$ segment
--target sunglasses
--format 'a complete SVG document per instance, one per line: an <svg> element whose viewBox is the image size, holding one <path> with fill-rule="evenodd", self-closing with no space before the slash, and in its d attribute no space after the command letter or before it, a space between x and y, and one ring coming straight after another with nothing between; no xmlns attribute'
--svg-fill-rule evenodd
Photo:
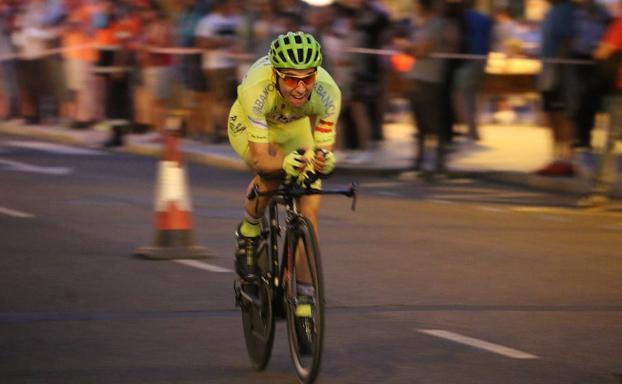
<svg viewBox="0 0 622 384"><path fill-rule="evenodd" d="M312 73L304 76L298 76L290 74L286 74L276 70L275 71L277 74L283 81L286 86L291 87L297 87L301 80L305 86L310 86L314 84L316 77L317 72Z"/></svg>

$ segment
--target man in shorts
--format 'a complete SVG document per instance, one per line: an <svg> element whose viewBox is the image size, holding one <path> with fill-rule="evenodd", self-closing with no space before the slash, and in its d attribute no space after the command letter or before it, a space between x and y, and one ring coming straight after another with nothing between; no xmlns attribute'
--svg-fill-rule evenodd
<svg viewBox="0 0 622 384"><path fill-rule="evenodd" d="M334 169L335 157L332 151L335 141L337 120L341 106L341 92L331 76L320 65L322 61L321 47L312 35L302 32L290 32L276 38L271 44L269 54L257 60L249 69L238 88L238 96L231 109L228 122L228 136L233 149L257 174L250 183L249 190L256 184L261 192L277 188L281 180L267 175L285 175L302 181L312 170L327 175ZM255 275L255 253L260 231L259 225L269 198L258 197L259 201L247 200L245 206L245 217L236 231L237 247L235 259L236 272L244 279L251 278ZM317 234L317 213L320 203L320 195L301 197L299 205L302 214L311 221ZM299 272L299 282L305 283L309 277L302 268ZM316 180L312 186L318 189L321 185L321 180Z"/></svg>

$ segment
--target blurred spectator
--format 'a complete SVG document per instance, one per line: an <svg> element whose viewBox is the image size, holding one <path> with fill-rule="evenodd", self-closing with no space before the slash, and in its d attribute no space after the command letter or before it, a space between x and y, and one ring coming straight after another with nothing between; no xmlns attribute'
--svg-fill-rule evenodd
<svg viewBox="0 0 622 384"><path fill-rule="evenodd" d="M405 39L396 39L395 44L405 52L416 56L416 63L407 76L410 81L409 99L416 123L417 132L416 143L417 147L413 167L414 172L422 170L425 162L425 157L426 142L432 135L436 135L436 153L434 171L441 173L446 172L446 150L448 138L443 117L446 112L443 100L447 61L443 59L431 57L433 53L445 52L457 46L458 30L456 25L449 22L440 15L440 11L436 6L435 0L420 0L419 5L417 23L410 41Z"/></svg>
<svg viewBox="0 0 622 384"><path fill-rule="evenodd" d="M187 121L188 135L193 138L198 139L202 138L206 133L206 121L207 117L203 106L209 102L207 95L207 82L202 69L202 54L199 53L180 56L178 70L184 86L188 93L188 100L183 100L190 105L190 115ZM176 39L177 46L189 48L196 46L195 30L200 20L204 17L207 12L207 4L201 0L180 0L178 3L179 11L175 19Z"/></svg>
<svg viewBox="0 0 622 384"><path fill-rule="evenodd" d="M252 15L252 25L250 33L251 37L248 43L250 46L246 47L246 51L253 54L257 58L265 55L269 50L270 44L275 37L290 30L297 30L302 29L299 27L301 20L300 15L293 13L288 13L284 10L275 6L273 1L269 0L254 0L251 7L249 7L249 11Z"/></svg>
<svg viewBox="0 0 622 384"><path fill-rule="evenodd" d="M49 95L50 99L44 106L48 115L48 120L52 122L66 118L63 114L62 106L67 96L67 91L62 56L58 50L53 53L45 55L44 62L46 74L49 80ZM65 0L47 0L46 5L46 14L44 22L44 29L49 35L46 45L46 49L52 49L56 50L61 48L64 25L69 12L65 4Z"/></svg>
<svg viewBox="0 0 622 384"><path fill-rule="evenodd" d="M515 38L518 25L516 21L514 20L507 7L497 7L494 12L493 40L492 41L492 51L506 53L510 53L511 47L511 43Z"/></svg>
<svg viewBox="0 0 622 384"><path fill-rule="evenodd" d="M92 26L95 30L95 40L98 50L98 59L94 71L96 75L97 91L101 96L99 102L102 107L98 115L112 130L112 138L104 145L109 146L122 145L122 135L128 128L132 119L132 91L130 85L130 65L131 65L128 42L137 32L135 27L128 17L125 7L110 0L99 0L93 4L91 15Z"/></svg>
<svg viewBox="0 0 622 384"><path fill-rule="evenodd" d="M94 64L99 56L94 48L85 46L92 43L91 8L81 0L67 0L66 4L70 12L63 35L62 45L64 49L63 54L66 85L68 94L67 98L68 116L72 121L71 127L80 129L89 127L95 121L95 84L93 74Z"/></svg>
<svg viewBox="0 0 622 384"><path fill-rule="evenodd" d="M511 57L516 55L518 43L516 36L521 24L515 21L507 6L496 6L493 12L493 23L491 49L493 52L506 55L502 57ZM490 103L488 109L492 114L493 120L502 121L511 121L515 118L515 114L511 107L508 95L495 94L486 96Z"/></svg>
<svg viewBox="0 0 622 384"><path fill-rule="evenodd" d="M154 4L142 11L142 30L139 40L141 50L138 57L141 68L142 81L147 91L151 116L150 123L159 133L165 128L165 123L172 94L172 84L174 76L173 55L166 53L158 52L157 48L165 48L173 46L173 33L171 23L162 10Z"/></svg>
<svg viewBox="0 0 622 384"><path fill-rule="evenodd" d="M354 15L349 9L337 4L332 5L331 22L330 28L326 30L322 37L322 47L324 58L323 67L330 68L330 72L334 80L340 87L342 95L342 108L338 125L337 141L336 146L341 154L339 161L352 161L352 157L347 155L343 151L350 143L344 142L345 138L353 135L359 137L364 136L364 140L369 141L369 132L350 133L349 129L353 129L351 104L352 96L352 83L353 79L352 68L355 58L353 53L348 52L347 48L355 46L354 37L352 31L354 20ZM361 155L356 154L355 162L359 159ZM357 125L361 128L361 123Z"/></svg>
<svg viewBox="0 0 622 384"><path fill-rule="evenodd" d="M131 55L131 61L133 64L130 69L132 110L132 114L131 118L133 131L142 133L150 131L154 133L152 127L151 104L151 98L147 89L143 74L143 69L146 61L145 54L143 47L143 31L148 21L149 14L150 2L141 0L125 0L127 12L124 17L125 23L133 26L133 36L127 42L127 47Z"/></svg>
<svg viewBox="0 0 622 384"><path fill-rule="evenodd" d="M575 120L576 124L576 140L573 144L576 148L591 148L591 132L595 122L595 117L603 100L604 92L599 87L597 79L596 68L592 65L576 65L571 68L574 74L572 86L573 97L576 99L577 107ZM607 11L593 0L577 0L574 16L574 35L572 47L572 58L587 60L591 59L592 54L601 39L610 20L610 16Z"/></svg>
<svg viewBox="0 0 622 384"><path fill-rule="evenodd" d="M141 112L141 101L140 96L142 95L144 100L143 105L149 101L142 77L142 68L141 64L142 52L142 37L145 21L146 12L151 6L149 0L120 0L119 9L120 18L116 34L119 39L120 47L124 52L119 61L121 63L126 63L130 65L129 72L129 77L131 108L131 114L130 118L133 132L143 133L150 130L149 106L146 104Z"/></svg>
<svg viewBox="0 0 622 384"><path fill-rule="evenodd" d="M208 112L207 122L209 126L207 130L212 136L212 141L217 142L225 140L227 136L227 129L226 124L230 106L234 101L238 77L237 72L238 61L231 55L241 52L241 40L237 33L242 21L241 16L242 4L237 0L215 0L211 12L201 19L195 31L197 46L207 50L203 56L203 66L208 82L208 102L204 106Z"/></svg>
<svg viewBox="0 0 622 384"><path fill-rule="evenodd" d="M541 91L544 111L548 118L553 137L552 161L535 173L545 176L573 176L576 172L572 162L572 150L571 145L574 139L575 132L572 117L576 110L576 100L572 99L568 87L572 79L571 65L558 63L554 60L566 59L570 58L573 33L573 16L574 8L570 0L548 0L551 6L542 25L542 35L541 56L544 61L538 79L538 89Z"/></svg>
<svg viewBox="0 0 622 384"><path fill-rule="evenodd" d="M328 6L316 6L314 7L310 7L305 13L305 19L306 29L315 36L319 36L321 38L331 30L335 13L335 8Z"/></svg>
<svg viewBox="0 0 622 384"><path fill-rule="evenodd" d="M276 18L276 13L270 0L251 0L246 8L241 28L244 42L243 47L244 51L253 55L257 58L264 55L269 50L266 41L272 33L273 24Z"/></svg>
<svg viewBox="0 0 622 384"><path fill-rule="evenodd" d="M615 180L616 164L614 153L616 142L622 139L622 15L620 13L608 28L602 40L593 54L594 58L600 62L603 68L608 69L606 74L610 81L607 98L607 112L609 116L609 127L603 151L593 178L593 183L590 196L579 201L579 205L583 207L589 207L602 204L607 200Z"/></svg>
<svg viewBox="0 0 622 384"><path fill-rule="evenodd" d="M115 16L114 12L114 3L110 0L95 0L90 3L91 6L88 14L93 32L93 40L97 49L97 61L93 70L96 77L95 82L97 111L95 113L97 119L102 120L107 118L107 111L109 107L106 102L110 96L108 91L110 77L110 69L114 64L114 59L115 53L118 49L118 42L114 35L113 24Z"/></svg>
<svg viewBox="0 0 622 384"><path fill-rule="evenodd" d="M464 54L467 50L468 29L465 13L465 5L464 0L444 0L442 16L447 24L447 31L452 33L443 49L443 53L453 53ZM445 113L443 115L442 123L443 135L446 135L448 144L453 143L454 131L454 127L457 122L457 109L456 107L454 89L457 72L464 62L464 59L454 58L450 58L446 60L442 101Z"/></svg>
<svg viewBox="0 0 622 384"><path fill-rule="evenodd" d="M303 1L299 0L273 0L274 7L279 13L283 13L292 15L296 15L299 19L303 19L302 18L308 8L308 4Z"/></svg>
<svg viewBox="0 0 622 384"><path fill-rule="evenodd" d="M16 19L17 32L16 39L19 53L23 55L18 67L18 81L20 88L20 100L22 100L22 114L26 119L27 123L36 124L40 123L43 117L52 118L58 115L59 106L63 96L64 84L60 58L58 54L50 54L45 51L52 48L58 48L60 42L58 25L62 22L63 14L63 9L57 1L31 0L22 4L22 8Z"/></svg>
<svg viewBox="0 0 622 384"><path fill-rule="evenodd" d="M484 79L486 63L486 59L471 59L463 62L458 69L455 80L456 100L456 108L461 122L467 123L469 139L476 141L480 139L477 124L478 119L477 114L477 102L480 89ZM466 11L464 15L466 22L466 53L473 55L487 56L490 50L492 38L492 19L488 16L484 15L473 8L474 4L474 0L466 0Z"/></svg>
<svg viewBox="0 0 622 384"><path fill-rule="evenodd" d="M16 74L16 70L15 66L17 61L14 57L16 50L11 38L14 28L14 20L17 9L16 6L6 1L0 1L0 57L2 55L0 71L0 80L2 87L0 94L2 97L2 104L0 118L6 120L20 116L19 105L19 91Z"/></svg>
<svg viewBox="0 0 622 384"><path fill-rule="evenodd" d="M355 121L356 131L362 133L357 139L359 149L366 150L370 145L365 136L370 132L370 137L373 142L383 141L383 130L384 112L387 105L387 64L380 55L360 54L353 63L352 99L351 103L352 111ZM349 2L354 11L353 35L354 47L360 48L381 49L388 45L390 41L391 26L388 12L376 0L354 0ZM369 123L369 127L364 126Z"/></svg>

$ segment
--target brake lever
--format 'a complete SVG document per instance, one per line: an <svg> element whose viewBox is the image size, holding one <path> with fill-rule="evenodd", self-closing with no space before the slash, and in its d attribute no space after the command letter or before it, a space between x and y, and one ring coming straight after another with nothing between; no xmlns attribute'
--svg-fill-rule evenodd
<svg viewBox="0 0 622 384"><path fill-rule="evenodd" d="M259 192L259 188L257 184L255 184L251 190L247 195L247 199L250 200L255 200L255 211L257 211L259 207L258 208L259 202L259 198L258 200Z"/></svg>

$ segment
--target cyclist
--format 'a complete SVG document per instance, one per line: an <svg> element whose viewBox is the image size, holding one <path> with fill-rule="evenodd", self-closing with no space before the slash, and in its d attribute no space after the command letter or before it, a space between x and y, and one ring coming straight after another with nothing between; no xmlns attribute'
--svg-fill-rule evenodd
<svg viewBox="0 0 622 384"><path fill-rule="evenodd" d="M308 177L310 169L326 175L332 172L335 164L335 157L332 151L335 141L337 121L341 106L341 92L332 77L321 67L322 57L320 45L312 35L304 32L287 32L272 41L268 55L257 60L249 69L238 88L238 96L230 111L228 123L228 137L234 150L257 174L250 183L249 190L257 185L261 192L279 187L280 179L266 176L283 174L301 181ZM236 232L237 247L235 257L235 269L242 279L252 278L255 274L255 254L260 232L259 224L269 199L265 197L245 201L245 215ZM300 198L299 205L301 211L312 223L317 235L317 213L320 203L320 195L311 195ZM310 277L304 260L295 260L300 293L308 293ZM309 313L309 307L301 305L297 312L301 314ZM315 188L320 188L322 182L318 180L311 185Z"/></svg>

